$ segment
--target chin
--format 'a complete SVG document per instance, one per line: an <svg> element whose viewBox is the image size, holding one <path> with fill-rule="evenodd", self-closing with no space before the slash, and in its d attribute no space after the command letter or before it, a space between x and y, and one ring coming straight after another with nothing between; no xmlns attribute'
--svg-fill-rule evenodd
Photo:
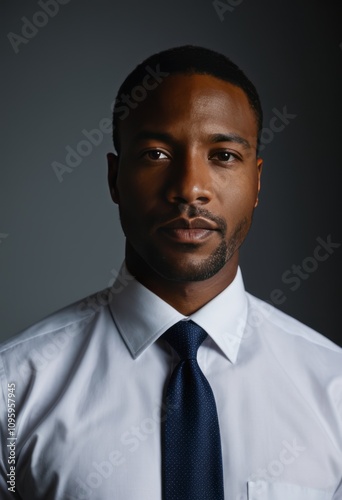
<svg viewBox="0 0 342 500"><path fill-rule="evenodd" d="M162 259L154 257L151 261L150 267L158 274L165 279L178 282L194 282L206 280L216 275L226 264L229 259L229 257L226 244L222 244L210 255L201 259L197 258L184 258L184 256L180 256L176 261L172 261L163 256Z"/></svg>

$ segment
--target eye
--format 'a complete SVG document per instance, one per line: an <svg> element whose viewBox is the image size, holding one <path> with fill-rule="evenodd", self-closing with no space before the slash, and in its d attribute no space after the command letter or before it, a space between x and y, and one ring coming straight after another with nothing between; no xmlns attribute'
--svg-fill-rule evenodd
<svg viewBox="0 0 342 500"><path fill-rule="evenodd" d="M165 153L160 150L156 149L152 150L151 150L144 152L143 157L147 158L147 159L156 161L157 160L161 160L168 159L168 157Z"/></svg>
<svg viewBox="0 0 342 500"><path fill-rule="evenodd" d="M220 151L222 152L217 152L211 155L209 159L217 160L221 162L227 162L225 163L231 162L239 158L235 155L233 153L226 151Z"/></svg>

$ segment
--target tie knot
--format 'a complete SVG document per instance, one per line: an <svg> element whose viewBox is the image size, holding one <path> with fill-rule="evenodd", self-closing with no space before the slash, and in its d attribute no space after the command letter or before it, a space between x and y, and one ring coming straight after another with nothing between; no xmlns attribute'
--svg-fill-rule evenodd
<svg viewBox="0 0 342 500"><path fill-rule="evenodd" d="M197 353L199 347L207 336L207 333L198 325L191 320L186 321L180 321L167 330L163 335L163 337L176 351L179 355L181 359L196 359Z"/></svg>

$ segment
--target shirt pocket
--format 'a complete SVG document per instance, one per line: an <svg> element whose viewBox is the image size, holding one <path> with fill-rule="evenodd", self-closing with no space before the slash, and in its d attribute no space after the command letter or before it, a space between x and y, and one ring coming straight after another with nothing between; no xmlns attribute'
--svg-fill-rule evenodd
<svg viewBox="0 0 342 500"><path fill-rule="evenodd" d="M332 500L332 493L322 490L300 486L294 484L277 482L268 482L260 480L256 481L248 481L248 500Z"/></svg>

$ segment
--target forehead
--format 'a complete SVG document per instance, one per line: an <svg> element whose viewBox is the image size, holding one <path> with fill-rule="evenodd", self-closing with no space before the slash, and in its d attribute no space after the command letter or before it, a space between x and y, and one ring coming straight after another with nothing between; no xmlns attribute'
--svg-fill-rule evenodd
<svg viewBox="0 0 342 500"><path fill-rule="evenodd" d="M132 138L142 130L152 130L156 132L166 132L186 136L190 134L208 133L234 133L244 136L251 142L256 142L257 134L257 125L255 115L243 90L235 85L217 78L210 75L188 74L170 75L156 88L147 92L146 98L136 106L120 124L120 138L123 142Z"/></svg>

